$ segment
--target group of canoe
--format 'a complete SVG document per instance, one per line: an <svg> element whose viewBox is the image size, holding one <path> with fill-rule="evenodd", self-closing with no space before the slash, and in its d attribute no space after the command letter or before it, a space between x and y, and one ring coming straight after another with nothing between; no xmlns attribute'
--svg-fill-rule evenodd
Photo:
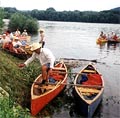
<svg viewBox="0 0 120 118"><path fill-rule="evenodd" d="M99 37L96 41L97 44L110 43L120 43L120 35L119 37L116 33L112 32L110 33L112 34L107 34L107 35L102 32L101 33Z"/></svg>
<svg viewBox="0 0 120 118"><path fill-rule="evenodd" d="M27 35L16 35L14 32L14 36L12 33L8 33L8 32L6 33L2 33L4 34L0 35L0 40L1 48L6 51L15 56L22 58L27 58L28 55L31 55L32 51L31 53L29 49L30 49L29 41L30 43L31 36Z"/></svg>
<svg viewBox="0 0 120 118"><path fill-rule="evenodd" d="M120 43L120 38L117 40L115 40L111 39L113 40L108 40L105 38L106 39L102 38L98 38L96 41L97 44L110 43Z"/></svg>
<svg viewBox="0 0 120 118"><path fill-rule="evenodd" d="M75 97L77 105L79 105L79 109L80 113L86 116L91 117L92 117L102 99L102 97L104 89L104 81L102 76L92 64L88 64L81 70L78 72L74 80L74 82L75 83L71 84L73 87L73 94ZM63 90L66 85L70 85L67 83L68 73L68 71L66 66L64 62L62 61L63 62L59 62L54 66L52 75L49 78L49 82L44 84L41 84L43 77L42 79L42 74L41 74L36 78L31 87L31 113L32 115L36 115L52 100ZM5 48L4 49L13 54L16 56L16 55L22 57L22 54L24 58L26 54L31 54L29 45L25 45L24 48L27 53L15 53L14 51L10 49L10 44L9 42L9 46ZM24 41L28 42L30 40L30 36L26 36L18 35L20 36L15 36L14 40L17 37L20 41ZM99 39L101 40L99 41L105 41L103 40Z"/></svg>
<svg viewBox="0 0 120 118"><path fill-rule="evenodd" d="M87 64L83 69L79 71L74 80L74 84L70 84L71 85L74 87L73 94L75 97L77 104L78 106L79 104L79 112L85 116L92 117L101 100L102 100L102 97L104 89L104 81L102 77L102 76L92 64ZM47 104L61 92L66 85L69 85L67 82L68 75L67 68L64 62L58 62L55 66L53 70L53 74L49 78L49 82L46 86L46 84L40 84L42 80L42 78L41 74L36 78L32 85L31 90L31 114L34 115L38 114Z"/></svg>

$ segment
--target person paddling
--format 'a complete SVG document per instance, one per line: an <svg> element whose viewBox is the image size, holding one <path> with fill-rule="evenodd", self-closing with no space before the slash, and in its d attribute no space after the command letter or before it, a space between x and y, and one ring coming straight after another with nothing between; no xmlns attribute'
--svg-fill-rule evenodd
<svg viewBox="0 0 120 118"><path fill-rule="evenodd" d="M33 53L31 57L24 62L25 63L19 64L20 69L21 68L27 66L28 66L29 62L30 63L36 58L39 60L42 66L41 69L42 67L42 77L43 79L42 84L45 84L43 83L48 82L48 78L49 76L52 72L52 70L54 66L55 58L53 54L50 50L46 48L42 48L42 44L40 43L34 43L31 45L31 49L29 50L33 51Z"/></svg>

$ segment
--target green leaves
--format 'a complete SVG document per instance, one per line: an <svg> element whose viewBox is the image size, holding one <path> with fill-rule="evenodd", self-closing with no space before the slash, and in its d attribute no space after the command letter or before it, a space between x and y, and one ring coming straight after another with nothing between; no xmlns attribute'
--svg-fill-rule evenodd
<svg viewBox="0 0 120 118"><path fill-rule="evenodd" d="M39 62L37 60L32 62L29 66L22 69L21 70L18 66L19 63L22 63L26 60L19 60L19 59L12 56L0 50L0 85L3 89L9 93L9 100L5 101L5 103L3 103L5 99L2 99L1 103L0 101L0 118L1 118L2 115L4 116L2 118L31 118L27 115L29 110L28 108L30 105L30 92L32 83L41 72L39 71L41 71ZM13 106L14 108L16 110L13 110ZM27 109L22 109L25 108ZM21 106L23 107L20 107Z"/></svg>
<svg viewBox="0 0 120 118"><path fill-rule="evenodd" d="M24 30L25 29L26 29L28 33L33 33L31 34L36 33L37 33L38 28L38 24L37 20L29 16L26 16L20 13L15 13L11 16L10 21L8 26L10 30L11 28L11 31L16 31L16 29L19 29L22 33Z"/></svg>
<svg viewBox="0 0 120 118"><path fill-rule="evenodd" d="M30 118L30 114L28 109L23 109L20 105L14 104L11 106L10 107L10 103L12 100L8 98L4 97L5 98L0 98L0 118Z"/></svg>
<svg viewBox="0 0 120 118"><path fill-rule="evenodd" d="M4 17L4 12L2 8L0 8L0 32L1 32L4 25L3 19Z"/></svg>

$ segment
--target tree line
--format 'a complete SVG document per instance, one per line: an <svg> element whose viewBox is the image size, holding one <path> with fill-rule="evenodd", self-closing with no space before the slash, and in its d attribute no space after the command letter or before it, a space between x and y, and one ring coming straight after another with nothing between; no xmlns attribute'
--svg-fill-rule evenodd
<svg viewBox="0 0 120 118"><path fill-rule="evenodd" d="M37 20L41 20L56 21L74 22L81 22L98 23L111 23L120 24L120 7L109 10L99 11L101 12L91 11L84 11L82 12L77 10L73 11L57 11L53 8L51 7L45 10L39 10L35 9L30 11L30 10L23 11L19 10L15 9L17 8L6 7L5 9L4 7L5 14L5 18L10 18L11 14L18 12L25 15L26 16L30 16L37 19Z"/></svg>

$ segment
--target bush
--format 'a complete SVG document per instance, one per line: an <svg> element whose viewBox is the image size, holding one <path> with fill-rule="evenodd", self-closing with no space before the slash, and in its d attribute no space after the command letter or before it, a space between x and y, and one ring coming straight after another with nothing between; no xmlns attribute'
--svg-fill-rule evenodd
<svg viewBox="0 0 120 118"><path fill-rule="evenodd" d="M12 102L12 100L6 97L2 98L0 98L0 118L30 118L30 114L28 109L24 109L24 111L21 106L15 104L11 104Z"/></svg>
<svg viewBox="0 0 120 118"><path fill-rule="evenodd" d="M33 34L33 33L37 33L38 27L39 26L37 20L32 18L33 17L28 16L28 17L24 15L23 15L20 13L15 13L11 16L10 21L8 27L11 31L16 31L16 29L19 29L22 33L24 30L25 29L26 29L28 33Z"/></svg>

